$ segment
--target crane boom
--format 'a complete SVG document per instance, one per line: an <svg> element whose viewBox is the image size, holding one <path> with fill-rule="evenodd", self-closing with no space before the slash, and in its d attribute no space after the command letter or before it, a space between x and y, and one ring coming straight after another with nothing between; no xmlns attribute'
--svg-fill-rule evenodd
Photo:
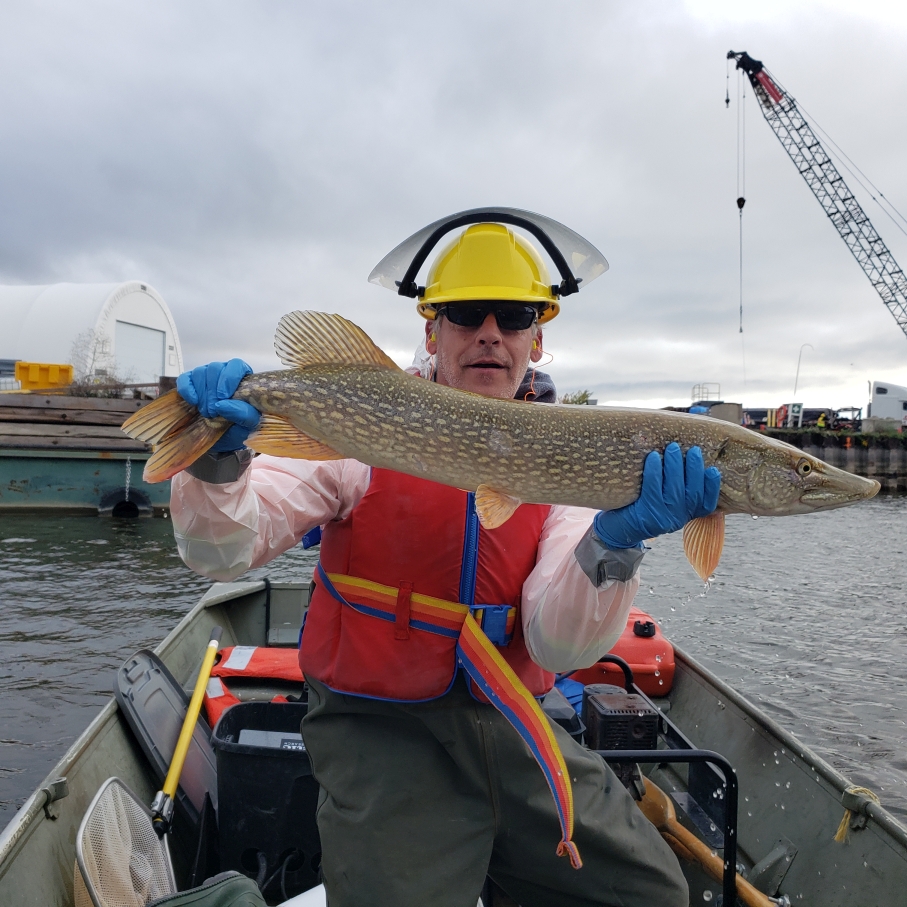
<svg viewBox="0 0 907 907"><path fill-rule="evenodd" d="M907 278L857 200L791 96L766 70L761 62L742 52L728 51L727 58L736 60L736 68L745 71L760 103L761 112L820 204L902 330L907 336Z"/></svg>

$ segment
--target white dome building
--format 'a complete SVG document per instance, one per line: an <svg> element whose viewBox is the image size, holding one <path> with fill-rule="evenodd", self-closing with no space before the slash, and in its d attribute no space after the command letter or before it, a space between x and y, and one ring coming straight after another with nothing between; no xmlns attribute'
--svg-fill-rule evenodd
<svg viewBox="0 0 907 907"><path fill-rule="evenodd" d="M181 349L174 320L165 302L153 288L136 280L118 284L59 284L40 286L0 286L0 360L20 360L44 363L74 364L77 376L110 376L129 383L156 383L161 376L176 376L183 370Z"/></svg>

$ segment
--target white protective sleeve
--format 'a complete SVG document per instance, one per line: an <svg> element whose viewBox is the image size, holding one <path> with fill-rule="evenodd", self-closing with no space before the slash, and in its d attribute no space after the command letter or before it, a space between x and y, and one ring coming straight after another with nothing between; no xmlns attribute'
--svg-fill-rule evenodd
<svg viewBox="0 0 907 907"><path fill-rule="evenodd" d="M219 485L204 482L183 471L173 478L171 486L171 515L179 554L188 566L200 574L219 581L231 581L249 569L263 565L294 546L311 529L348 515L367 490L370 468L354 460L320 462L263 456L256 458L238 481Z"/></svg>
<svg viewBox="0 0 907 907"><path fill-rule="evenodd" d="M522 597L522 617L525 639L530 655L536 663L548 670L560 673L590 666L611 649L625 628L630 609L639 586L639 573L626 582L609 581L597 589L582 569L574 554L576 547L587 531L595 514L594 510L575 507L553 506L542 530L536 567L524 583Z"/></svg>
<svg viewBox="0 0 907 907"><path fill-rule="evenodd" d="M219 485L206 483L183 472L172 478L171 513L179 554L191 569L216 581L231 581L250 568L261 566L296 545L305 533L334 519L344 519L368 490L370 467L353 460L318 462L259 456L236 482ZM522 615L524 634L531 657L542 667L559 673L591 665L611 648L626 626L627 615L639 584L638 576L625 583L612 581L596 589L575 559L574 550L591 523L594 511L581 508L553 506L543 527L536 566L522 587Z"/></svg>

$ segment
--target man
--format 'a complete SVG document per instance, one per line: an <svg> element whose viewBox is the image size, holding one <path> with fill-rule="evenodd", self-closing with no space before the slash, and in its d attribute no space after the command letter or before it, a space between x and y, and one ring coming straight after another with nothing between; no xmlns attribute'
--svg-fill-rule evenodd
<svg viewBox="0 0 907 907"><path fill-rule="evenodd" d="M301 644L300 661L311 690L303 732L321 793L318 811L325 884L331 906L473 907L487 874L523 907L558 905L687 906L687 888L675 857L604 762L554 726L575 808L572 834L532 754L507 717L487 702L454 638L412 618L419 595L450 609L504 608L514 618L511 635L488 633L519 689L530 699L550 690L556 673L591 665L611 647L623 630L636 588L644 541L715 510L720 478L693 448L684 459L677 445L648 456L642 496L635 504L607 514L560 506L522 505L504 525L489 531L479 528L473 494L349 460L313 462L251 456L240 444L259 416L249 405L228 399L249 367L236 360L202 367L180 377L178 391L206 415L219 414L237 422L214 453L173 479L172 514L179 551L190 566L215 579L228 580L277 556L315 527L324 526L321 562ZM431 363L427 377L441 384L494 397L533 399L531 363L542 358L542 324L558 313L559 304L542 259L530 243L497 222L470 225L435 260L418 295Z"/></svg>

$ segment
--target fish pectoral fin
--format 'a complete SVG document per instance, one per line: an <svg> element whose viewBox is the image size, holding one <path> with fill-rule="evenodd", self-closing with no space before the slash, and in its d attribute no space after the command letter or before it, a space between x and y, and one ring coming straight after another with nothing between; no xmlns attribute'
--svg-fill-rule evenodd
<svg viewBox="0 0 907 907"><path fill-rule="evenodd" d="M689 561L702 580L707 581L718 565L722 553L725 534L725 513L714 512L708 516L692 520L684 527L683 534L684 551Z"/></svg>
<svg viewBox="0 0 907 907"><path fill-rule="evenodd" d="M334 364L355 366L374 365L398 370L399 366L378 347L361 328L339 315L313 311L294 311L283 316L278 325L274 343L277 354L283 364L300 368L316 365Z"/></svg>
<svg viewBox="0 0 907 907"><path fill-rule="evenodd" d="M303 433L286 418L272 414L263 414L257 428L246 441L246 446L260 453L276 456L322 461L344 459L344 456L325 444Z"/></svg>
<svg viewBox="0 0 907 907"><path fill-rule="evenodd" d="M505 524L522 503L518 498L497 491L482 483L475 492L475 500L476 510L482 527L486 529L493 529Z"/></svg>

